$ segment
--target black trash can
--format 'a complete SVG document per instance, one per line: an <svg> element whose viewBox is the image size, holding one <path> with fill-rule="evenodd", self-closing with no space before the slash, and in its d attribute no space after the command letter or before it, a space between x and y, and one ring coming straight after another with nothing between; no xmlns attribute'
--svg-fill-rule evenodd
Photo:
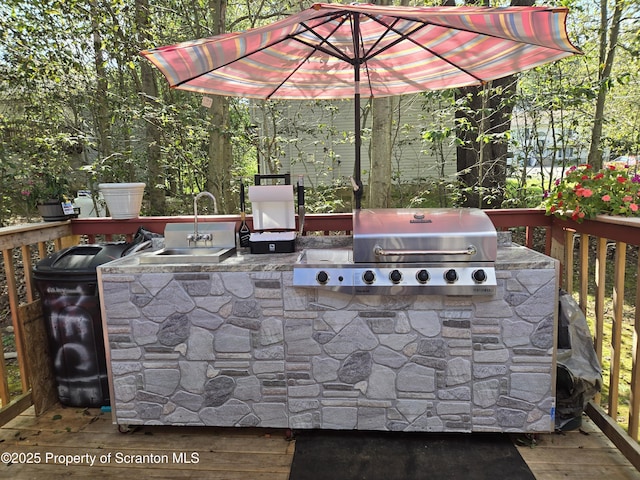
<svg viewBox="0 0 640 480"><path fill-rule="evenodd" d="M118 243L99 245L80 245L61 250L41 260L33 269L35 283L40 295L48 336L59 400L64 405L76 407L95 407L108 406L110 402L102 324L96 270L97 266L123 256L132 244Z"/></svg>

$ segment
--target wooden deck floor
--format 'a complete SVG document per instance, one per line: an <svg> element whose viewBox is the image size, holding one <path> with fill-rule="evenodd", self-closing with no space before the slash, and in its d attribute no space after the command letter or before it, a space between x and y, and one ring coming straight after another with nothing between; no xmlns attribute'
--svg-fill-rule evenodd
<svg viewBox="0 0 640 480"><path fill-rule="evenodd" d="M217 480L288 480L296 441L288 441L285 430L188 427L145 427L123 434L111 422L110 414L103 414L97 409L81 409L58 407L37 418L30 409L0 429L0 478L20 480L30 479L85 478L203 478ZM640 474L590 420L585 419L582 430L565 433L538 435L534 446L528 445L523 436L513 436L521 454L538 480L640 479Z"/></svg>
<svg viewBox="0 0 640 480"><path fill-rule="evenodd" d="M521 455L535 476L537 480L557 480L561 479L572 480L624 480L640 479L640 472L629 462L609 439L598 428L588 417L584 416L582 427L578 430L562 433L537 435L535 445L528 445L524 442L522 437L513 437Z"/></svg>

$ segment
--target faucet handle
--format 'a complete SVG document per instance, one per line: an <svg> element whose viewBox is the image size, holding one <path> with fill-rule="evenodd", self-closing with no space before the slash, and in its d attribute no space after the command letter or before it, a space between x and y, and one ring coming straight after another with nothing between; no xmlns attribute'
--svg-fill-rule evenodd
<svg viewBox="0 0 640 480"><path fill-rule="evenodd" d="M189 244L192 242L196 243L200 241L211 242L213 239L213 235L210 233L197 233L192 233L187 235L187 240Z"/></svg>

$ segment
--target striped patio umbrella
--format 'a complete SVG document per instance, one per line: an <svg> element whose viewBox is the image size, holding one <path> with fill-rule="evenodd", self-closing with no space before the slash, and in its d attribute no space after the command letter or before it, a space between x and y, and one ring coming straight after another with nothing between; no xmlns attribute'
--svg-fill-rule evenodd
<svg viewBox="0 0 640 480"><path fill-rule="evenodd" d="M568 39L565 23L568 12L566 8L536 7L401 7L364 4L315 4L310 8L263 27L146 50L140 53L160 69L172 87L201 93L263 99L330 99L353 98L355 102L355 132L356 146L354 172L356 186L362 192L360 177L360 96L379 97L481 84L581 52ZM360 195L356 193L356 208L360 207Z"/></svg>

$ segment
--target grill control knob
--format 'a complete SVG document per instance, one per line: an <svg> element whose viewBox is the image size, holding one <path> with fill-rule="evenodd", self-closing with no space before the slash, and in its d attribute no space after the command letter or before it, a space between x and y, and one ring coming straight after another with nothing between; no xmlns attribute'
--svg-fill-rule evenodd
<svg viewBox="0 0 640 480"><path fill-rule="evenodd" d="M445 272L444 277L446 282L449 283L453 283L457 281L458 280L458 276L457 272L453 269L450 269Z"/></svg>
<svg viewBox="0 0 640 480"><path fill-rule="evenodd" d="M486 281L487 280L487 276L486 272L482 269L480 269L473 272L472 275L473 280L477 283L482 283Z"/></svg>
<svg viewBox="0 0 640 480"><path fill-rule="evenodd" d="M369 270L368 270L366 271L365 271L362 277L364 282L367 284L371 284L373 283L375 279L375 275L373 271Z"/></svg>
<svg viewBox="0 0 640 480"><path fill-rule="evenodd" d="M327 283L329 278L328 273L325 271L321 271L317 274L316 278L317 282L323 285Z"/></svg>
<svg viewBox="0 0 640 480"><path fill-rule="evenodd" d="M428 271L425 269L420 269L416 274L416 278L419 283L424 284L428 282L430 278Z"/></svg>
<svg viewBox="0 0 640 480"><path fill-rule="evenodd" d="M399 283L402 279L402 274L399 270L395 269L396 270L391 271L389 275L389 279L395 284Z"/></svg>

